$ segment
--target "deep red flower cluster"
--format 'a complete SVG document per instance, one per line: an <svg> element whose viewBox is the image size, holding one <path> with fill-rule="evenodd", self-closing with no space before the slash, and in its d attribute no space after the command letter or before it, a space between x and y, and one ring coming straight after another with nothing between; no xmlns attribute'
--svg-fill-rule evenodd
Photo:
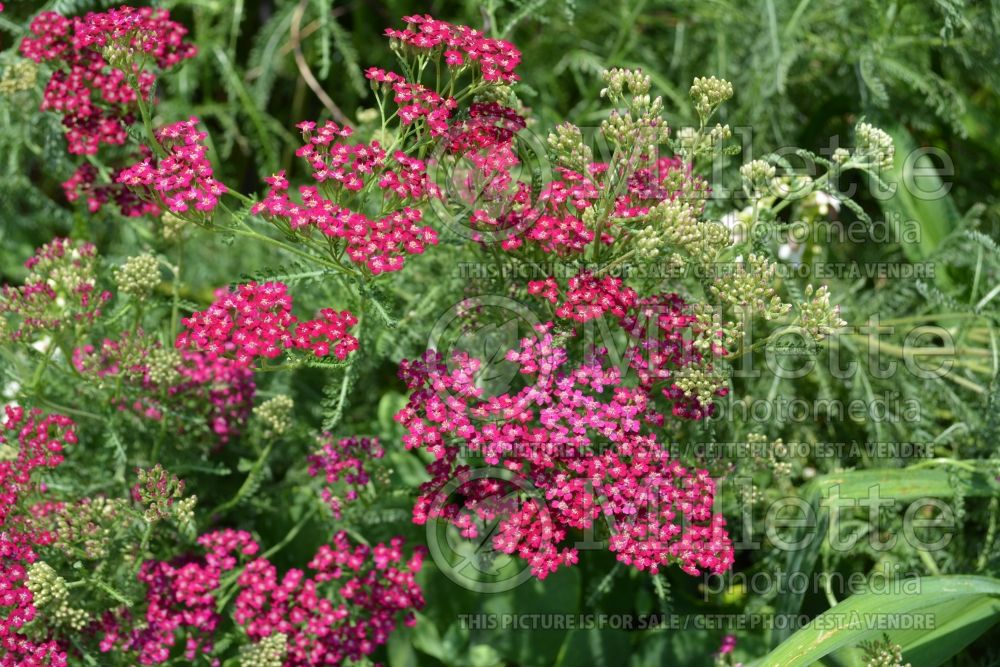
<svg viewBox="0 0 1000 667"><path fill-rule="evenodd" d="M628 336L624 359L637 378L639 386L652 396L656 394L662 395L672 406L673 416L686 419L701 420L714 413L714 404L703 405L697 398L686 394L675 382L677 374L697 366L708 372L713 370L712 360L729 354L725 347L711 338L721 338L722 332L709 333L710 342L705 353L696 348L695 339L705 333L688 304L677 294L662 294L642 299L620 279L608 276L598 278L585 269L569 279L564 298L555 277L528 282L528 292L557 305L554 312L557 318L580 323L610 315ZM717 391L718 396L726 396L729 390L723 386Z"/></svg>
<svg viewBox="0 0 1000 667"><path fill-rule="evenodd" d="M337 519L342 518L343 500L350 502L357 499L359 490L369 483L370 476L365 464L371 459L381 459L384 455L384 450L377 438L361 438L351 437L338 440L328 433L324 433L319 442L320 448L308 456L310 476L324 475L325 485L321 495ZM339 481L341 488L334 487Z"/></svg>
<svg viewBox="0 0 1000 667"><path fill-rule="evenodd" d="M603 517L610 522L610 548L621 562L652 572L675 562L688 574L726 571L733 562L733 552L722 515L712 514L715 484L706 471L690 471L672 459L657 440L655 426L661 422L645 388L627 385L620 371L606 362L607 351L600 350L579 366L569 367L566 349L555 344L548 324L507 354L507 361L516 364L527 385L523 389L486 398L474 381L481 362L457 352L450 369L433 349L421 361L403 362L399 373L413 391L408 405L395 417L408 431L403 440L407 448L425 448L436 460L427 467L432 479L422 486L413 519L420 524L436 517L450 522L471 539L480 533L476 521L501 521L492 541L497 549L524 558L538 578L577 561L576 549L564 545L569 529L588 529ZM515 479L475 478L449 492L445 491L471 469L459 459L460 449L479 453L486 463L500 467ZM513 508L490 502L491 497L520 497ZM521 495L528 489L539 492L544 503Z"/></svg>
<svg viewBox="0 0 1000 667"><path fill-rule="evenodd" d="M294 230L317 228L328 238L343 240L346 254L353 263L365 266L373 275L402 270L405 256L422 254L426 246L437 244L437 234L431 227L422 225L423 210L403 204L440 196L439 190L427 180L425 162L398 152L389 159L378 143L349 145L338 140L351 136L350 128L339 126L331 121L317 130L314 123L300 123L306 144L296 153L309 163L318 186L303 186L299 188L302 204L292 201L287 192L290 186L283 171L265 180L270 187L263 200L252 207L252 213L284 221ZM370 183L375 183L383 192L391 193L399 202L382 207L389 212L375 220L336 203L336 199L365 188Z"/></svg>
<svg viewBox="0 0 1000 667"><path fill-rule="evenodd" d="M308 349L321 358L332 353L339 359L343 360L358 347L358 340L346 331L358 321L349 311L321 310L319 318L300 322L292 313L292 297L283 283L273 282L261 283L252 282L237 287L235 291L222 288L216 292L216 300L207 310L197 312L181 321L185 329L177 337L176 346L181 349L193 348L202 351L211 359L229 355L242 367L249 367L257 356L274 359L288 349Z"/></svg>
<svg viewBox="0 0 1000 667"><path fill-rule="evenodd" d="M620 319L637 304L638 296L634 290L624 285L622 279L609 276L598 277L587 271L583 271L569 279L565 296L561 304L558 283L552 277L539 281L528 282L528 292L539 296L554 304L558 304L555 313L557 317L582 322L602 317L606 312Z"/></svg>
<svg viewBox="0 0 1000 667"><path fill-rule="evenodd" d="M35 547L49 543L53 536L47 531L39 531L24 525L20 502L28 493L44 490L44 485L31 478L38 468L54 468L62 462L64 447L77 444L74 421L61 415L44 415L40 410L27 410L18 406L6 406L0 430L0 447L15 448L16 454L13 458L0 461L0 650L0 667L52 666L61 667L67 664L67 653L54 639L29 639L21 629L36 616L33 594L27 587L27 567L37 559Z"/></svg>
<svg viewBox="0 0 1000 667"><path fill-rule="evenodd" d="M69 19L54 12L41 12L30 25L32 35L22 40L21 51L25 56L39 63L45 62L53 66L55 70L45 90L41 109L59 112L66 128L70 154L95 154L101 144L120 145L127 141L126 127L135 121L135 104L139 93L130 85L129 74L134 73L141 94L147 98L156 80L155 74L143 65L147 58L160 69L170 67L195 55L196 48L183 40L188 30L169 18L169 13L162 9L122 7L116 10ZM108 61L124 58L113 67Z"/></svg>
<svg viewBox="0 0 1000 667"><path fill-rule="evenodd" d="M110 292L96 290L96 249L92 244L75 242L65 238L58 237L38 249L24 264L30 272L21 286L3 285L0 289L0 317L10 313L16 320L9 330L9 336L14 340L19 340L30 334L47 331L54 331L76 323L91 323L100 315L102 306L111 298Z"/></svg>
<svg viewBox="0 0 1000 667"><path fill-rule="evenodd" d="M146 587L146 607L144 617L137 623L125 612L107 614L101 624L102 636L100 647L103 652L116 651L135 652L140 665L157 665L167 662L178 639L184 638L184 659L194 662L200 653L209 654L213 648L215 631L221 619L217 609L217 598L221 575L236 568L241 556L254 556L260 547L246 531L225 529L201 536L197 543L207 551L203 558L180 558L170 562L151 560L143 563L137 576Z"/></svg>
<svg viewBox="0 0 1000 667"><path fill-rule="evenodd" d="M249 563L240 575L234 618L252 641L258 641L278 632L288 637L288 650L284 664L288 667L311 667L315 665L333 665L362 660L386 642L400 615L408 626L415 622L414 612L424 606L424 597L414 578L421 568L425 553L419 546L409 559L404 560L402 538L393 538L389 544L353 545L344 531L333 535L332 544L321 546L307 567L315 573L310 576L298 569L289 570L279 579L276 567L266 559L260 558Z"/></svg>
<svg viewBox="0 0 1000 667"><path fill-rule="evenodd" d="M198 119L193 117L188 120L165 126L156 131L156 137L167 154L164 158L156 158L150 155L138 163L121 170L116 178L117 182L146 194L145 199L149 200L152 193L168 209L175 213L184 213L193 205L195 210L206 213L213 211L220 197L228 190L222 183L215 179L212 165L206 156L207 148L204 143L208 133L197 131Z"/></svg>
<svg viewBox="0 0 1000 667"><path fill-rule="evenodd" d="M519 181L512 183L511 169L521 163L513 153L504 160L499 151L491 160L496 169L490 181L505 184L505 190L493 189L500 195L501 206L477 206L470 219L475 229L492 234L506 251L514 251L526 247L536 247L547 253L563 256L581 255L596 238L597 230L589 228L584 219L584 213L600 201L606 189L614 187L606 163L590 163L585 174L562 167L556 168L556 177L543 185L533 202L527 184ZM663 157L651 162L648 166L638 169L629 179L623 193L615 197L612 217L600 231L600 243L610 244L628 233L624 221L647 214L651 206L660 202L681 199L702 210L709 190L707 183L692 173L692 167L677 157ZM500 141L496 147L510 146ZM609 217L602 213L601 219Z"/></svg>
<svg viewBox="0 0 1000 667"><path fill-rule="evenodd" d="M408 30L386 29L386 35L408 47L421 51L443 52L445 62L449 67L458 68L468 65L478 65L482 72L483 80L511 83L520 79L514 72L521 59L521 53L508 41L484 37L482 33L466 26L456 26L427 15L412 15L403 19L409 26Z"/></svg>
<svg viewBox="0 0 1000 667"><path fill-rule="evenodd" d="M531 189L527 183L515 180L512 171L521 164L514 142L515 135L525 127L525 120L512 109L496 103L475 103L470 106L468 117L452 122L447 135L447 152L456 162L452 176L453 196L458 196L473 208L473 223L489 222L496 228L495 218L506 220L507 216L520 220L518 211L530 205ZM506 243L507 237L501 237L502 242Z"/></svg>

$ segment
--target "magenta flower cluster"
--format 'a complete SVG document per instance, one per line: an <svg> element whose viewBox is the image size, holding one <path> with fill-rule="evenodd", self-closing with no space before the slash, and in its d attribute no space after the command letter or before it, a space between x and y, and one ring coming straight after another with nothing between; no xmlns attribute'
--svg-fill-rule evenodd
<svg viewBox="0 0 1000 667"><path fill-rule="evenodd" d="M321 310L318 318L300 322L292 313L292 299L285 284L277 282L251 283L240 285L233 291L223 288L216 292L216 300L207 310L196 312L181 321L185 329L177 336L176 345L179 349L194 349L202 351L211 359L227 356L235 360L239 366L249 367L257 357L274 359L289 349L311 350L318 358L333 355L342 360L358 348L358 340L348 333L348 329L357 324L357 320L349 311Z"/></svg>
<svg viewBox="0 0 1000 667"><path fill-rule="evenodd" d="M318 129L311 121L299 125L306 142L296 154L308 162L317 185L299 187L302 204L294 202L288 195L289 184L283 171L265 180L270 187L263 200L254 205L252 212L276 221L284 221L290 229L306 231L315 228L328 238L342 241L344 250L352 263L365 266L372 275L403 269L405 255L421 255L427 245L437 244L437 233L430 227L422 224L423 211L403 204L417 202L441 195L437 188L428 181L424 162L397 151L390 159L378 143L349 145L339 140L349 138L352 130L330 121ZM371 183L389 195L385 215L375 219L336 203L337 199L366 188Z"/></svg>
<svg viewBox="0 0 1000 667"><path fill-rule="evenodd" d="M408 405L395 417L406 429L406 448L424 448L436 458L427 468L433 479L423 485L413 514L416 524L439 518L453 523L468 539L480 535L476 521L501 520L492 540L495 548L524 558L539 579L577 560L576 548L565 545L570 529L588 529L601 519L610 521L610 548L622 563L653 572L674 562L690 574L725 571L733 563L733 552L722 515L712 513L716 485L705 470L688 470L672 459L657 440L655 426L661 422L645 389L627 384L619 370L607 363L606 351L598 350L580 366L570 366L567 350L556 343L547 324L506 354L526 383L522 389L489 397L475 384L480 361L456 352L451 369L433 349L421 360L403 362L399 373L413 391ZM476 453L487 463L514 474L515 482L476 478L458 488L459 500L442 490L470 469L460 458L461 451ZM525 488L536 490L545 502L524 498L514 508L497 506L489 500Z"/></svg>
<svg viewBox="0 0 1000 667"><path fill-rule="evenodd" d="M622 279L609 276L598 277L587 271L583 271L569 279L565 295L561 296L557 281L552 277L539 281L528 282L528 292L541 297L556 306L555 314L558 318L584 322L599 318L608 313L617 318L621 318L637 304L638 296L634 290L624 286Z"/></svg>
<svg viewBox="0 0 1000 667"><path fill-rule="evenodd" d="M138 95L148 96L156 80L155 73L145 68L129 72L114 67L106 60L115 49L137 53L163 70L195 55L196 48L183 40L188 30L169 18L169 13L162 9L122 7L121 9L69 19L54 12L41 12L30 25L32 35L21 41L21 52L36 62L49 64L55 69L46 88L41 108L61 113L66 128L70 154L95 154L101 144L122 145L128 140L126 128L135 121L135 106ZM135 75L138 91L129 82L130 73Z"/></svg>
<svg viewBox="0 0 1000 667"><path fill-rule="evenodd" d="M513 83L519 78L514 72L522 56L516 47L507 41L485 37L482 33L466 26L458 26L424 15L412 15L403 18L410 28L406 30L387 28L384 34L410 48L420 51L443 52L444 60L449 68L459 68L466 65L478 66L482 73L483 80Z"/></svg>
<svg viewBox="0 0 1000 667"><path fill-rule="evenodd" d="M404 559L402 538L393 538L388 544L354 545L345 532L337 532L330 545L321 545L308 565L311 575L293 568L279 578L277 568L263 557L249 563L239 576L234 618L254 642L278 632L288 637L288 651L284 664L289 667L344 664L365 659L387 641L400 619L407 625L415 624L414 612L423 607L424 597L415 577L422 567L425 550L418 546L408 559Z"/></svg>
<svg viewBox="0 0 1000 667"><path fill-rule="evenodd" d="M0 447L11 447L17 452L12 459L0 461L0 650L0 667L27 667L42 666L61 667L67 665L67 654L55 640L30 638L23 632L23 627L34 619L37 611L32 593L27 587L27 567L37 560L36 548L51 543L53 533L32 526L24 502L26 497L44 492L45 485L31 478L39 468L54 468L62 462L64 448L77 443L74 421L57 413L47 415L38 410L26 410L19 406L7 405L0 426Z"/></svg>
<svg viewBox="0 0 1000 667"><path fill-rule="evenodd" d="M188 120L165 126L156 131L156 138L167 155L159 158L149 156L136 164L121 170L116 177L116 181L133 189L155 195L155 199L165 208L175 213L186 213L192 206L198 212L209 213L217 206L219 199L228 189L214 177L213 167L207 157L207 148L204 143L208 133L198 131L198 119L193 117Z"/></svg>

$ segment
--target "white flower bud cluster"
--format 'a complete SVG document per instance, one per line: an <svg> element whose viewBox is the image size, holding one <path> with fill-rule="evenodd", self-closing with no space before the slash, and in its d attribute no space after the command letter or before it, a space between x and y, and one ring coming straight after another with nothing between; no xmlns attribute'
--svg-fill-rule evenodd
<svg viewBox="0 0 1000 667"><path fill-rule="evenodd" d="M293 399L285 395L278 395L266 401L252 410L254 414L267 428L270 435L280 435L286 432L292 425L291 413L294 407Z"/></svg>
<svg viewBox="0 0 1000 667"><path fill-rule="evenodd" d="M725 80L711 76L709 77L696 77L690 89L690 95L695 105L695 109L701 119L707 119L724 102L732 98L734 91L732 84Z"/></svg>
<svg viewBox="0 0 1000 667"><path fill-rule="evenodd" d="M47 623L76 630L82 629L88 623L88 616L86 612L72 607L69 603L69 591L65 579L58 575L53 568L43 561L37 561L29 566L26 586L32 594L34 606L44 612L42 616L46 619Z"/></svg>
<svg viewBox="0 0 1000 667"><path fill-rule="evenodd" d="M547 142L557 163L581 174L586 174L587 166L593 162L593 154L591 148L585 144L582 133L579 127L567 122L557 125L547 138Z"/></svg>
<svg viewBox="0 0 1000 667"><path fill-rule="evenodd" d="M789 312L793 305L783 303L771 285L776 271L776 266L765 257L752 254L743 262L737 262L732 272L719 277L709 289L712 295L724 303L738 308L751 310L754 314L761 314L767 320L774 319Z"/></svg>
<svg viewBox="0 0 1000 667"><path fill-rule="evenodd" d="M120 291L130 295L140 300L147 299L161 282L159 263L155 257L149 254L145 254L129 258L119 267L114 271L114 278Z"/></svg>
<svg viewBox="0 0 1000 667"><path fill-rule="evenodd" d="M740 173L744 183L744 187L748 195L759 196L765 191L770 189L776 174L776 169L773 165L763 160L754 160L745 164L740 167Z"/></svg>
<svg viewBox="0 0 1000 667"><path fill-rule="evenodd" d="M280 633L274 633L257 642L241 648L239 667L282 667L287 651L287 635Z"/></svg>
<svg viewBox="0 0 1000 667"><path fill-rule="evenodd" d="M602 76L607 86L599 92L601 97L606 97L614 103L618 103L624 100L626 91L633 96L640 96L647 95L651 88L651 79L648 75L644 75L641 70L632 70L616 68L602 72Z"/></svg>
<svg viewBox="0 0 1000 667"><path fill-rule="evenodd" d="M887 637L882 641L878 641L868 644L865 648L867 655L864 663L865 667L910 667L910 663L903 664L902 651L901 646L891 643Z"/></svg>
<svg viewBox="0 0 1000 667"><path fill-rule="evenodd" d="M152 348L146 356L145 363L148 369L148 376L150 381L159 387L168 387L176 385L180 379L178 368L182 361L179 352L172 348Z"/></svg>
<svg viewBox="0 0 1000 667"><path fill-rule="evenodd" d="M831 305L829 291L826 285L814 290L810 283L805 290L806 300L799 305L799 314L798 323L814 340L819 341L847 324L840 316L840 307Z"/></svg>
<svg viewBox="0 0 1000 667"><path fill-rule="evenodd" d="M4 71L3 76L0 80L0 96L9 96L21 92L33 89L36 84L38 67L33 61L25 59L26 60L20 60L9 67Z"/></svg>
<svg viewBox="0 0 1000 667"><path fill-rule="evenodd" d="M165 240L172 240L178 238L181 234L186 223L185 220L179 217L170 211L165 211L161 217L162 228L161 232Z"/></svg>
<svg viewBox="0 0 1000 667"><path fill-rule="evenodd" d="M856 145L855 156L862 159L866 159L869 163L884 169L891 169L893 162L895 149L892 138L884 131L868 123L862 122L856 126Z"/></svg>

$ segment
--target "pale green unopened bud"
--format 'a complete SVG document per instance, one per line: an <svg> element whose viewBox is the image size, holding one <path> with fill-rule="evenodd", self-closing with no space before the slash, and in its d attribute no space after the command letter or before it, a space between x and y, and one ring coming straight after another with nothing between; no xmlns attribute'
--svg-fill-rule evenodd
<svg viewBox="0 0 1000 667"><path fill-rule="evenodd" d="M45 619L46 624L78 630L82 629L88 621L88 614L82 610L74 608L69 604L69 591L66 580L58 575L53 568L43 561L37 561L29 566L26 586L32 594L32 602L35 607L42 612L41 617Z"/></svg>
<svg viewBox="0 0 1000 667"><path fill-rule="evenodd" d="M285 395L278 395L268 400L253 409L254 414L267 428L270 434L280 435L287 431L292 425L292 411L294 407L293 399Z"/></svg>
<svg viewBox="0 0 1000 667"><path fill-rule="evenodd" d="M148 254L128 258L113 274L120 291L130 295L140 300L144 300L150 296L161 281L159 264L156 258Z"/></svg>
<svg viewBox="0 0 1000 667"><path fill-rule="evenodd" d="M148 376L150 381L159 387L168 387L176 385L180 379L178 368L181 362L181 357L178 351L172 348L154 348L149 351L145 360L148 370Z"/></svg>
<svg viewBox="0 0 1000 667"><path fill-rule="evenodd" d="M741 176L744 182L744 188L749 195L759 196L761 192L767 190L771 185L776 173L775 167L769 163L763 160L754 160L741 166L740 171Z"/></svg>
<svg viewBox="0 0 1000 667"><path fill-rule="evenodd" d="M254 644L242 647L240 654L240 667L282 667L287 651L287 635L280 633L274 633Z"/></svg>
<svg viewBox="0 0 1000 667"><path fill-rule="evenodd" d="M855 154L859 158L867 159L869 163L884 169L888 169L892 167L894 156L894 146L892 138L884 131L868 123L862 122L856 126L856 140L857 144Z"/></svg>
<svg viewBox="0 0 1000 667"><path fill-rule="evenodd" d="M33 89L36 85L38 68L37 64L30 60L20 60L9 67L4 71L3 76L0 80L0 95L5 96L9 96L21 92Z"/></svg>
<svg viewBox="0 0 1000 667"><path fill-rule="evenodd" d="M845 321L840 318L840 307L831 305L829 291L826 286L822 286L815 290L811 284L806 286L805 293L806 301L799 305L799 325L811 336L818 341L847 325Z"/></svg>
<svg viewBox="0 0 1000 667"><path fill-rule="evenodd" d="M695 109L701 119L707 119L724 102L731 98L734 93L732 84L725 80L711 76L709 77L696 77L690 89L690 95L695 105Z"/></svg>

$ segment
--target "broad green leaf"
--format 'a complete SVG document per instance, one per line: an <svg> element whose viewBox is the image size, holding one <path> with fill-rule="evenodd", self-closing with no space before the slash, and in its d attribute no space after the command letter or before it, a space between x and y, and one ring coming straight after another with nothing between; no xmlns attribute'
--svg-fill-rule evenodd
<svg viewBox="0 0 1000 667"><path fill-rule="evenodd" d="M850 597L814 619L756 663L755 667L806 667L840 649L855 646L860 642L881 637L883 633L903 648L904 658L921 667L932 667L956 653L1000 618L1000 580L985 577L956 575L921 578L919 593L863 594ZM894 622L903 629L888 629Z"/></svg>
<svg viewBox="0 0 1000 667"><path fill-rule="evenodd" d="M784 571L809 574L813 571L829 526L829 513L821 511L824 499L828 498L833 487L838 487L837 492L842 499L859 499L868 497L870 488L877 486L880 497L906 502L922 498L952 497L959 490L963 495L983 497L995 494L996 490L986 475L965 475L955 478L947 468L932 468L872 469L847 471L826 475L816 480L802 492L802 497L809 502L817 519L815 525L803 527L792 541L798 541L807 530L814 533L805 548L787 551ZM777 598L777 613L784 615L799 614L804 593L790 591ZM790 630L775 630L772 642L777 643L789 636Z"/></svg>

